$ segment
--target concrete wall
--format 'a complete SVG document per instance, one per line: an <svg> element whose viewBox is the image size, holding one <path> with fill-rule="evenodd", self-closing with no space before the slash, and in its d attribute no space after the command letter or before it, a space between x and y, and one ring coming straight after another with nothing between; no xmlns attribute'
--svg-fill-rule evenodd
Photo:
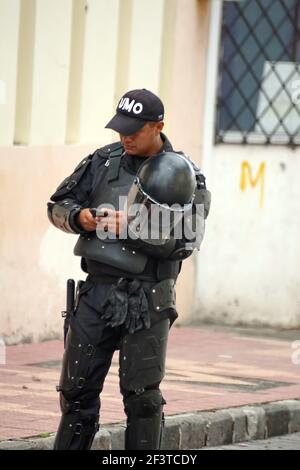
<svg viewBox="0 0 300 470"><path fill-rule="evenodd" d="M199 264L199 274L197 286L197 318L216 323L262 325L291 328L300 327L300 213L299 209L300 191L298 175L300 171L300 150L292 150L285 147L228 146L221 145L210 149L210 186L213 196L213 203Z"/></svg>
<svg viewBox="0 0 300 470"><path fill-rule="evenodd" d="M64 293L66 279L73 276L80 279L79 259L71 255L75 238L56 229L49 223L46 213L46 204L58 181L68 174L83 155L90 153L88 148L69 146L46 146L10 147L0 149L0 182L2 196L0 200L1 234L0 254L1 258L0 280L1 292L0 332L7 337L8 342L26 341L56 337L60 331L61 325L60 311L65 307Z"/></svg>
<svg viewBox="0 0 300 470"><path fill-rule="evenodd" d="M19 24L19 13L20 5L19 0L0 0L0 7L0 77L1 85L0 114L0 145L11 145L14 137L14 126L16 93L17 63L18 40Z"/></svg>
<svg viewBox="0 0 300 470"><path fill-rule="evenodd" d="M6 88L5 104L0 99L0 212L1 224L0 247L1 265L0 274L1 296L0 335L5 335L7 342L52 338L60 334L62 323L59 312L64 308L65 282L68 277L82 278L78 259L71 253L77 237L64 234L50 225L46 216L46 203L58 184L84 156L100 146L117 139L116 135L103 128L112 115L118 99L123 92L134 87L148 87L162 97L166 106L166 131L177 149L183 149L200 164L203 97L205 87L203 71L205 67L208 23L208 0L203 0L0 0L0 84ZM178 286L178 307L181 322L187 320L195 309L195 257L185 262Z"/></svg>
<svg viewBox="0 0 300 470"><path fill-rule="evenodd" d="M201 167L203 148L204 107L206 84L206 74L205 74L207 59L209 20L209 2L197 1L179 1L177 7L175 19L169 18L176 26L173 31L174 36L171 44L167 42L171 37L169 33L165 44L165 58L172 61L164 71L161 83L161 95L165 94L168 105L167 110L167 131L176 149L183 149ZM197 259L202 258L202 251L195 254L183 263L183 269L178 281L178 308L181 322L189 321L197 310L196 300L197 296Z"/></svg>
<svg viewBox="0 0 300 470"><path fill-rule="evenodd" d="M300 189L298 176L300 169L300 151L298 147L292 149L286 146L222 145L214 146L214 129L215 109L212 105L216 100L219 37L222 3L218 0L211 0L210 26L205 101L203 145L203 159L202 166L207 177L212 194L212 207L201 252L197 258L196 307L194 318L215 323L238 324L292 328L300 327L300 213L299 209Z"/></svg>

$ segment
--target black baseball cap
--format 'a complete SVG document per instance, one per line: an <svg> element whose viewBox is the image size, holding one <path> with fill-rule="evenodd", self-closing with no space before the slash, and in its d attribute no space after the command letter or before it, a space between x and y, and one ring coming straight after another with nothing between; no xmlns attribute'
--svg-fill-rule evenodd
<svg viewBox="0 0 300 470"><path fill-rule="evenodd" d="M115 115L108 123L105 127L112 129L126 136L132 135L143 127L148 121L157 122L164 120L164 106L160 98L150 91L146 89L138 89L129 91L122 96L117 106Z"/></svg>

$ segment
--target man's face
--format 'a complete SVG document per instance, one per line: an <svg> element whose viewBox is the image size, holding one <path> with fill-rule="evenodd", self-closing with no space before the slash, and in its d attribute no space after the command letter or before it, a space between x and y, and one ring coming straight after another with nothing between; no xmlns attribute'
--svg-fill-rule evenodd
<svg viewBox="0 0 300 470"><path fill-rule="evenodd" d="M156 123L147 123L138 131L134 134L129 136L125 136L120 133L120 139L123 146L127 154L131 155L142 156L148 156L152 155L154 150L157 146L157 140L164 125L163 122L158 122Z"/></svg>

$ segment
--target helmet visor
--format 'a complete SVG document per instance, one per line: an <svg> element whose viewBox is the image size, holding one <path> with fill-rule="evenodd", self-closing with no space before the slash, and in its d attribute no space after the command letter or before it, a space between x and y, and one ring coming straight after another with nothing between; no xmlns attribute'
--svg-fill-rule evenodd
<svg viewBox="0 0 300 470"><path fill-rule="evenodd" d="M173 235L175 227L182 223L184 213L187 208L176 204L171 206L164 204L160 204L152 199L146 194L145 194L140 186L137 177L128 194L126 206L128 227L128 234L134 238L138 238L152 245L164 245Z"/></svg>

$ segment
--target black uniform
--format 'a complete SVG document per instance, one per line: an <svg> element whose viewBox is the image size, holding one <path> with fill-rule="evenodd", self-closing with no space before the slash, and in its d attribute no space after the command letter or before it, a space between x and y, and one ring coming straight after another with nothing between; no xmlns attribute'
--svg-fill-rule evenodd
<svg viewBox="0 0 300 470"><path fill-rule="evenodd" d="M164 375L167 340L170 326L177 316L175 304L175 283L181 267L181 261L192 253L191 249L186 250L185 239L179 240L163 247L147 247L139 240L99 240L96 233L86 232L77 222L77 217L81 209L109 203L119 210L118 199L120 195L126 196L137 172L144 158L127 155L119 142L98 150L80 163L70 177L66 178L51 197L52 202L48 203L49 220L57 227L67 232L81 234L73 252L82 258L81 267L88 275L86 280L80 287L70 320L59 387L62 416L55 442L55 449L89 449L98 427L100 404L99 396L115 350L120 349L120 385L127 421L125 449L158 449L160 445L164 401L159 386ZM194 166L197 185L195 202L202 202L205 194L205 179L198 169ZM163 145L161 151L173 151L172 146L165 135L161 134Z"/></svg>

